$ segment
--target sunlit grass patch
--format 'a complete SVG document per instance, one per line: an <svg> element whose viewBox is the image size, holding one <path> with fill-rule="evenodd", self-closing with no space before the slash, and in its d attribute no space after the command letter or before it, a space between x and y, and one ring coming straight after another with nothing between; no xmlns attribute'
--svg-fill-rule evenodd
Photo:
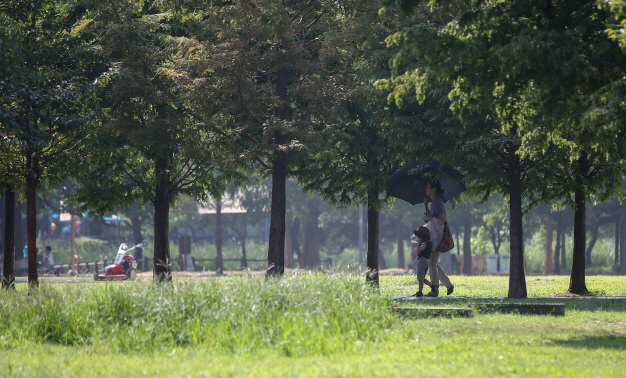
<svg viewBox="0 0 626 378"><path fill-rule="evenodd" d="M66 345L111 345L120 350L155 350L172 347L206 347L219 351L239 353L269 347L278 348L288 355L307 353L327 354L350 349L358 341L366 342L381 339L396 320L387 310L389 299L368 287L361 276L342 274L309 274L266 280L261 276L252 275L194 280L183 280L156 289L149 283L62 285L42 285L38 292L29 296L22 292L0 294L0 345L17 346L24 342L55 343Z"/></svg>
<svg viewBox="0 0 626 378"><path fill-rule="evenodd" d="M76 376L108 377L123 371L124 376L194 376L297 377L344 376L356 377L423 376L497 377L594 376L621 377L626 366L623 354L626 348L626 299L563 299L567 306L566 316L524 315L475 312L473 317L412 318L397 316L387 309L396 303L390 300L394 292L411 291L416 283L414 276L382 276L380 291L366 286L363 274L313 273L268 280L258 275L176 279L172 285L157 289L149 282L62 284L42 284L39 292L28 296L23 283L15 293L0 292L0 375L9 377ZM506 296L508 277L456 277L452 278L460 290L456 299L441 298L409 304L413 306L443 307L472 307L491 296ZM529 290L555 292L568 282L560 277L533 277L528 280ZM595 277L587 283L616 294L624 285L624 277ZM487 299L491 301L557 302L553 299L531 299L523 300Z"/></svg>
<svg viewBox="0 0 626 378"><path fill-rule="evenodd" d="M508 296L509 276L490 276L486 275L476 276L468 276L456 275L449 277L455 286L453 296L458 297L504 297ZM526 281L528 297L552 297L561 295L567 291L569 286L569 276L527 276ZM626 296L626 276L588 276L586 279L587 287L594 296ZM418 283L415 275L404 275L400 276L381 276L381 288L383 292L391 296L406 295L412 295L417 291ZM445 297L445 288L441 296ZM431 291L425 287L425 292Z"/></svg>

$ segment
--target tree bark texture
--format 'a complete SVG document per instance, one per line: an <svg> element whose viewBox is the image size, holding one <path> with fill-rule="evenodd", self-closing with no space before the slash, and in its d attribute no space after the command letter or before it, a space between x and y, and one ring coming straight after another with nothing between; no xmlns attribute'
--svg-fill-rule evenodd
<svg viewBox="0 0 626 378"><path fill-rule="evenodd" d="M37 158L29 155L27 157L27 164L28 172L26 178L27 221L27 235L28 257L28 281L29 287L37 287L38 285L37 261L36 240L37 236L36 234L37 230L36 219L37 214L36 209L36 194L38 183L38 165Z"/></svg>
<svg viewBox="0 0 626 378"><path fill-rule="evenodd" d="M397 268L401 269L405 269L405 262L404 241L405 236L406 238L405 232L405 228L402 217L399 217L397 221L396 235L397 239Z"/></svg>
<svg viewBox="0 0 626 378"><path fill-rule="evenodd" d="M286 201L286 184L287 160L285 152L277 148L273 154L272 179L271 208L271 214L269 236L268 261L267 275L282 275L284 272L284 251L285 229Z"/></svg>
<svg viewBox="0 0 626 378"><path fill-rule="evenodd" d="M286 219L285 224L285 258L284 256L285 263L285 267L292 269L293 267L293 247L292 243L291 222L289 219Z"/></svg>
<svg viewBox="0 0 626 378"><path fill-rule="evenodd" d="M286 200L287 156L285 151L282 146L286 141L285 136L279 131L275 131L273 136L276 146L273 153L272 160L272 182L271 205L271 214L269 236L267 276L282 276L284 273L284 264ZM287 80L287 69L284 67L277 72L276 93L280 100L280 104L275 108L275 114L278 119L282 120L286 120Z"/></svg>
<svg viewBox="0 0 626 378"><path fill-rule="evenodd" d="M523 233L522 189L521 171L519 157L512 148L509 152L508 170L510 190L510 266L508 298L527 298L527 290L525 278L524 256Z"/></svg>
<svg viewBox="0 0 626 378"><path fill-rule="evenodd" d="M221 216L222 204L220 201L216 201L216 237L215 241L216 245L216 275L223 275L223 262L222 243L223 245L222 236L222 221Z"/></svg>
<svg viewBox="0 0 626 378"><path fill-rule="evenodd" d="M574 227L574 241L572 261L572 266L570 278L570 285L568 290L570 293L582 295L588 293L585 277L585 258L586 236L586 208L585 210L586 199L585 192L581 189L577 189L575 192L575 204Z"/></svg>
<svg viewBox="0 0 626 378"><path fill-rule="evenodd" d="M501 239L500 237L498 228L492 226L488 228L490 236L491 241L494 248L494 252L495 254L499 254L499 250L501 243ZM499 263L499 258L498 261Z"/></svg>
<svg viewBox="0 0 626 378"><path fill-rule="evenodd" d="M377 211L373 204L378 198L378 192L374 189L367 195L371 198L368 199L367 224L367 248L366 265L367 269L366 280L371 286L378 288L379 286L379 211Z"/></svg>
<svg viewBox="0 0 626 378"><path fill-rule="evenodd" d="M2 288L10 289L14 289L15 279L15 234L14 230L15 220L15 193L11 190L5 190L5 211L4 234L4 245L3 249L4 255L3 269Z"/></svg>
<svg viewBox="0 0 626 378"><path fill-rule="evenodd" d="M552 265L553 251L552 247L554 230L554 226L553 217L551 213L546 217L546 234L545 257L543 275L549 275L553 273Z"/></svg>
<svg viewBox="0 0 626 378"><path fill-rule="evenodd" d="M468 214L463 220L464 226L463 251L463 275L472 275L472 263L471 240L471 226L472 226L470 218Z"/></svg>
<svg viewBox="0 0 626 378"><path fill-rule="evenodd" d="M170 188L170 175L168 170L169 166L167 158L161 158L155 161L155 171L157 182L155 189L154 208L154 248L153 271L153 279L155 283L171 282L170 248L169 245L169 215L171 195Z"/></svg>

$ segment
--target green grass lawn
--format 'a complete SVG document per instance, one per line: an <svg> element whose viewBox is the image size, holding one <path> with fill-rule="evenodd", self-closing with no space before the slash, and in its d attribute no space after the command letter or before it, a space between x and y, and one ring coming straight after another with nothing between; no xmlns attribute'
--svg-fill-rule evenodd
<svg viewBox="0 0 626 378"><path fill-rule="evenodd" d="M568 307L564 317L475 313L471 318L430 318L413 320L396 316L389 312L392 295L412 294L416 289L415 276L383 276L379 293L366 288L362 275L346 274L293 275L276 282L255 276L193 279L177 279L170 288L159 290L144 281L120 284L43 284L38 293L28 296L24 284L19 284L16 293L0 293L0 377L147 376L195 377L248 376L359 376L368 377L409 376L439 377L450 376L512 376L623 377L626 369L626 300L577 299L563 298ZM475 297L506 296L508 277L453 277L457 299L437 299L408 304L414 306L471 306L483 300ZM566 292L568 277L528 277L528 290L530 296L551 296ZM622 296L626 287L626 277L588 276L589 290L604 296ZM557 302L553 300L528 299L532 301Z"/></svg>

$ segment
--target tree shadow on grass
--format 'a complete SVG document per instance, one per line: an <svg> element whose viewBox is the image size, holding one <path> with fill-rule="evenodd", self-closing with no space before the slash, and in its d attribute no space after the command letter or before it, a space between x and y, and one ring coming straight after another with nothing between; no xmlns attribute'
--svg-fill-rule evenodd
<svg viewBox="0 0 626 378"><path fill-rule="evenodd" d="M626 350L626 336L613 334L606 335L591 335L562 340L564 339L549 339L555 345L566 347L581 348L597 350L598 349L613 349Z"/></svg>

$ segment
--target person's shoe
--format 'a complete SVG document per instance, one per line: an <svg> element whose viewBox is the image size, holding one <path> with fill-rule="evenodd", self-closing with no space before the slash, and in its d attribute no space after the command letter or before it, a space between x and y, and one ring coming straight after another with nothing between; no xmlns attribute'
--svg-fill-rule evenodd
<svg viewBox="0 0 626 378"><path fill-rule="evenodd" d="M454 285L451 284L448 288L447 286L447 294L448 296L452 294L454 290Z"/></svg>
<svg viewBox="0 0 626 378"><path fill-rule="evenodd" d="M437 285L431 285L431 293L430 291L427 295L426 293L426 297L438 297L439 293L439 286Z"/></svg>
<svg viewBox="0 0 626 378"><path fill-rule="evenodd" d="M424 296L422 292L420 291L416 292L413 296L414 297L422 297Z"/></svg>

